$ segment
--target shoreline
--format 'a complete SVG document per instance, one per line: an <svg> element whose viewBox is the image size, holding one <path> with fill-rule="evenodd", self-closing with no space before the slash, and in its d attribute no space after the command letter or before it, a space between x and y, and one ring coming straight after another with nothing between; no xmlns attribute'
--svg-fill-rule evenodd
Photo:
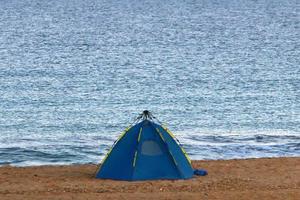
<svg viewBox="0 0 300 200"><path fill-rule="evenodd" d="M9 167L22 168L41 167L59 167L63 166L63 167L82 166L87 166L91 165L98 166L98 164L96 163L74 163L68 164L66 163L56 164L52 163L54 164L39 164L27 165L9 164L4 164L0 165L0 169L3 167ZM278 157L257 157L241 158L223 159L207 159L199 160L191 159L192 163L192 164L196 162L196 163L201 162L226 161L239 161L248 160L267 159L279 159L292 158L290 159L296 158L300 158L300 155L291 156L289 155L290 156ZM101 159L99 159L99 162L103 160Z"/></svg>
<svg viewBox="0 0 300 200"><path fill-rule="evenodd" d="M97 164L71 165L51 165L22 167L8 166L0 166L0 199L104 199L211 199L273 199L300 199L300 157L280 157L278 158L257 158L222 160L194 160L192 163L194 168L202 168L208 171L208 175L203 177L201 176L186 180L160 180L131 182L123 181L94 179L94 175L97 168Z"/></svg>

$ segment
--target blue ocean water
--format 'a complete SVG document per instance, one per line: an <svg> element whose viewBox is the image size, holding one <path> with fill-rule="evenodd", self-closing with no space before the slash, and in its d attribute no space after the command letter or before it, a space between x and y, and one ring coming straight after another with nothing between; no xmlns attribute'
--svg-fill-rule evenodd
<svg viewBox="0 0 300 200"><path fill-rule="evenodd" d="M192 159L221 159L286 156L300 156L300 26L299 3L295 0L238 0L234 1L220 0L69 0L0 0L0 165L10 164L19 166L53 164L98 163L120 133L141 112L145 109L151 110L155 116L167 125L180 141Z"/></svg>

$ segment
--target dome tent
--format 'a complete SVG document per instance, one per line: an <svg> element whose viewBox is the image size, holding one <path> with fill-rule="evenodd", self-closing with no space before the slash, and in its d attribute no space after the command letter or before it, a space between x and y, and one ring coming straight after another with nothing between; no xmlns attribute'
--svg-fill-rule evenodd
<svg viewBox="0 0 300 200"><path fill-rule="evenodd" d="M96 173L96 178L122 180L132 181L137 180L171 179L185 179L192 178L194 172L190 160L181 146L177 142L172 133L165 127L154 122L155 117L148 111L144 111L137 120L136 124L132 126L129 126L114 144L103 160Z"/></svg>

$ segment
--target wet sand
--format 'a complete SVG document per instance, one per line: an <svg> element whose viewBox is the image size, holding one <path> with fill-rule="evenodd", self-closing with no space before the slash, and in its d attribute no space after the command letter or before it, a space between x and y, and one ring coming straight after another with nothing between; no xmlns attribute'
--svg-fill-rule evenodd
<svg viewBox="0 0 300 200"><path fill-rule="evenodd" d="M183 199L194 200L206 199L239 200L267 199L274 200L278 199L287 200L300 200L300 157L293 158L272 158L233 160L205 161L193 161L194 168L203 168L207 170L209 174L204 177L198 177L188 180L179 180L173 181L167 180L131 182L95 179L94 176L97 166L93 165L52 166L30 167L12 167L8 166L0 167L0 200L29 199L116 199L129 199L133 200L148 199Z"/></svg>

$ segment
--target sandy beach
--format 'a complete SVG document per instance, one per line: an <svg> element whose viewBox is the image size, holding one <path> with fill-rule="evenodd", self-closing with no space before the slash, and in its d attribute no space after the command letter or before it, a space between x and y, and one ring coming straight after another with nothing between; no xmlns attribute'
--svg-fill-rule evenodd
<svg viewBox="0 0 300 200"><path fill-rule="evenodd" d="M292 200L300 199L300 157L294 158L272 158L233 160L205 161L193 161L194 168L203 168L208 170L208 176L202 177L198 177L188 180L180 180L172 181L168 180L154 181L131 182L95 179L94 175L97 165L53 166L27 167L16 167L6 166L0 167L0 200L27 199L135 199L218 199L229 200L254 199L277 199Z"/></svg>

